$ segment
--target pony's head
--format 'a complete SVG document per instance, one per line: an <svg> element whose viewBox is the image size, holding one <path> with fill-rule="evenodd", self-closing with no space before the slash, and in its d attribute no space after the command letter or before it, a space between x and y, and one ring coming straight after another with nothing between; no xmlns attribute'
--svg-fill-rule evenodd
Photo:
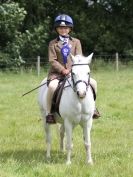
<svg viewBox="0 0 133 177"><path fill-rule="evenodd" d="M71 72L72 80L75 91L76 91L79 98L84 98L86 95L87 89L89 85L90 79L90 69L89 65L91 62L91 58L92 60L93 53L91 54L87 57L85 57L81 55L77 55L75 56L71 55L72 61L73 62Z"/></svg>

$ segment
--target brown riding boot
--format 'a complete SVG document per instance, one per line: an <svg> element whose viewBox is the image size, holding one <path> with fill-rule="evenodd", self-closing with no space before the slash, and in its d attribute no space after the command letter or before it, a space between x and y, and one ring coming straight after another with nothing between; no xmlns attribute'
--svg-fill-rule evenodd
<svg viewBox="0 0 133 177"><path fill-rule="evenodd" d="M98 119L100 116L101 118L101 116L97 108L94 110L93 119Z"/></svg>
<svg viewBox="0 0 133 177"><path fill-rule="evenodd" d="M51 124L55 124L56 122L55 118L53 114L48 114L46 117L46 123Z"/></svg>

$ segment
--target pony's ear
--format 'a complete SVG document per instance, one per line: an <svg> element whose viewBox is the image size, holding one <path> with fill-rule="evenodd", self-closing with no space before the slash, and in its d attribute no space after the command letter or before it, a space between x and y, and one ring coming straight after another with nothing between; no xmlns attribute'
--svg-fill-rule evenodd
<svg viewBox="0 0 133 177"><path fill-rule="evenodd" d="M76 57L73 57L75 56L70 53L71 59L73 63L75 58Z"/></svg>
<svg viewBox="0 0 133 177"><path fill-rule="evenodd" d="M91 53L87 58L88 64L90 64L94 53Z"/></svg>

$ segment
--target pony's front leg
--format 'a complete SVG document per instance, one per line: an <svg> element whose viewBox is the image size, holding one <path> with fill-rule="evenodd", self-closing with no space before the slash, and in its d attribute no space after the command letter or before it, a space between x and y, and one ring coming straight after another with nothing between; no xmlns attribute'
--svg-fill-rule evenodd
<svg viewBox="0 0 133 177"><path fill-rule="evenodd" d="M67 156L67 161L66 163L67 165L71 164L71 158L72 144L72 123L69 123L71 122L67 119L66 118L64 123L65 127L66 137L67 142L66 142Z"/></svg>
<svg viewBox="0 0 133 177"><path fill-rule="evenodd" d="M46 157L49 158L52 156L50 155L51 149L51 136L50 125L46 123L45 126L46 140L46 147L47 145L46 150Z"/></svg>
<svg viewBox="0 0 133 177"><path fill-rule="evenodd" d="M93 163L92 157L91 154L91 142L90 135L92 124L92 119L89 119L88 121L83 124L83 129L84 141L86 152L86 159L87 163L92 165Z"/></svg>

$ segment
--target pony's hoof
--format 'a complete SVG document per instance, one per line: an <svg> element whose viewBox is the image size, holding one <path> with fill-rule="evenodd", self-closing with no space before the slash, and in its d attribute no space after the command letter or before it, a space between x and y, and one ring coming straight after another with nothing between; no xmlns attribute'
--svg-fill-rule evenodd
<svg viewBox="0 0 133 177"><path fill-rule="evenodd" d="M49 159L51 159L51 156L48 154L46 154L46 158Z"/></svg>
<svg viewBox="0 0 133 177"><path fill-rule="evenodd" d="M65 148L61 149L60 150L61 153L65 153L66 149L65 151Z"/></svg>
<svg viewBox="0 0 133 177"><path fill-rule="evenodd" d="M66 164L67 165L71 165L71 161L67 161Z"/></svg>
<svg viewBox="0 0 133 177"><path fill-rule="evenodd" d="M92 166L94 164L92 160L87 160L87 164Z"/></svg>

